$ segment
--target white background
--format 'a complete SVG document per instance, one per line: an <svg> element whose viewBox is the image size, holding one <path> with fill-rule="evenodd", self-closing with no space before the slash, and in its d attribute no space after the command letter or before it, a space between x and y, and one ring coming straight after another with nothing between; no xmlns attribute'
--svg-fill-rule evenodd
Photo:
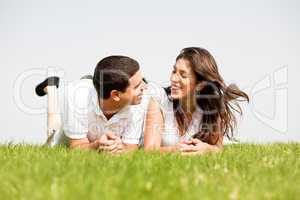
<svg viewBox="0 0 300 200"><path fill-rule="evenodd" d="M85 74L92 74L96 64L101 58L113 54L127 55L138 60L146 77L151 80L166 85L169 79L171 69L177 55L182 48L190 46L198 46L206 48L213 54L219 66L220 71L227 83L233 82L249 93L252 101L249 105L243 103L244 115L239 121L237 136L243 142L300 141L300 122L297 116L299 109L299 89L298 91L300 59L300 2L295 0L275 1L262 1L256 0L244 2L240 1L155 1L77 1L9 0L0 0L0 62L1 76L0 81L1 99L0 116L1 124L0 143L13 142L40 143L45 140L46 114L35 114L29 111L46 107L46 99L37 97L34 92L35 85L46 77L48 66L63 71L65 80L74 80ZM255 92L260 88L260 92Z"/></svg>

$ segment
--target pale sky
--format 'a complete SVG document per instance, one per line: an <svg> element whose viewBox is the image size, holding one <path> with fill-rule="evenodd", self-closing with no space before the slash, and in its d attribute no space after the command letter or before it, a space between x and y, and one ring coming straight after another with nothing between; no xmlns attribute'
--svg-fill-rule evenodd
<svg viewBox="0 0 300 200"><path fill-rule="evenodd" d="M96 63L105 56L116 54L127 55L138 60L146 78L167 86L172 66L178 53L183 47L198 46L208 49L216 59L221 73L227 83L236 83L251 96L251 104L243 104L244 116L240 119L236 133L238 138L244 142L300 141L300 122L297 116L300 106L300 96L298 91L300 59L300 2L295 0L275 1L190 1L156 1L78 1L72 0L62 1L54 0L50 1L34 0L21 1L11 0L0 0L0 61L1 71L0 88L3 93L1 101L1 126L0 143L11 142L42 143L46 139L46 113L38 114L46 105L46 99L37 97L34 92L34 86L48 75L47 70L50 66L59 71L65 80L75 80L86 74L92 74Z"/></svg>

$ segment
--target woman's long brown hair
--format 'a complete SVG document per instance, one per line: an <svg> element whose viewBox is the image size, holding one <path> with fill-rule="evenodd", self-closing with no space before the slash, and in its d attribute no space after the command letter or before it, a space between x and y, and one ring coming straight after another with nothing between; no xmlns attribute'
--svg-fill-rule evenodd
<svg viewBox="0 0 300 200"><path fill-rule="evenodd" d="M199 91L196 90L196 99L197 105L203 113L200 129L198 133L194 137L199 139L204 142L211 144L217 144L220 134L226 136L230 139L233 139L233 131L236 126L237 121L234 112L236 112L242 115L242 111L238 101L249 101L249 98L247 94L239 89L236 85L232 84L227 86L219 73L217 65L212 55L205 49L197 47L191 47L187 48L184 48L177 57L176 60L183 59L188 62L195 74L197 79L197 84L201 83L203 88ZM181 129L186 130L188 126L188 121L184 111L183 110L179 100L171 99L173 103L174 114L178 125ZM170 86L166 91L169 96L170 93Z"/></svg>

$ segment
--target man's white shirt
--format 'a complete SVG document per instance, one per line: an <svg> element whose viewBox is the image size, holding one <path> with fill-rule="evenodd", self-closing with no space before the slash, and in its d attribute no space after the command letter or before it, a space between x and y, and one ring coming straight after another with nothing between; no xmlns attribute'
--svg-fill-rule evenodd
<svg viewBox="0 0 300 200"><path fill-rule="evenodd" d="M112 116L108 121L104 115L99 105L96 91L93 85L92 80L88 79L83 79L68 83L58 88L58 101L62 122L61 128L51 142L51 146L62 143L66 138L75 139L89 138L90 141L94 141L102 135L108 132L112 132L121 137L123 143L130 144L140 144L142 136L144 124L144 120L146 113L149 100L148 96L145 94L140 105L130 105L125 107Z"/></svg>

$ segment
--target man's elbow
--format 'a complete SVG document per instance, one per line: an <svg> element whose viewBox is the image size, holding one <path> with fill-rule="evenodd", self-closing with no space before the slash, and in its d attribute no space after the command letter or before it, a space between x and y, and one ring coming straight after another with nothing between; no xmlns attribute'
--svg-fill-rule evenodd
<svg viewBox="0 0 300 200"><path fill-rule="evenodd" d="M124 150L127 151L134 151L139 149L139 148L138 144L129 144L123 143Z"/></svg>

